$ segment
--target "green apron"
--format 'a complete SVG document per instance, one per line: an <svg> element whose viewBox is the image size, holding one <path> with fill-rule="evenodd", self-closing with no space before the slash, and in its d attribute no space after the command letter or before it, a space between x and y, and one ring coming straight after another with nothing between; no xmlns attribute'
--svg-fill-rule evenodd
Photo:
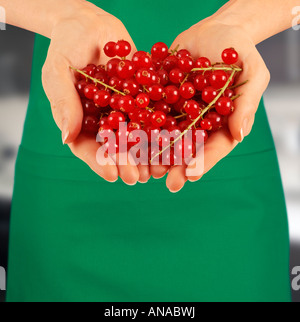
<svg viewBox="0 0 300 322"><path fill-rule="evenodd" d="M170 194L165 185L165 180L152 180L146 185L126 186L121 180L113 184L107 183L96 175L83 163L72 155L67 146L61 145L61 135L52 118L50 107L41 85L41 69L46 58L49 40L37 35L35 46L30 100L23 138L16 167L15 187L11 221L10 250L8 280L8 301L136 301L140 302L211 301L290 301L289 270L289 241L286 209L275 148L263 104L259 108L253 132L235 151L221 162L198 183L189 183L179 194ZM177 35L195 23L215 12L225 1L220 0L208 1L190 0L186 6L178 0L169 1L101 0L95 2L98 6L120 18L125 24L139 49L148 50L156 41L164 41L170 45Z"/></svg>

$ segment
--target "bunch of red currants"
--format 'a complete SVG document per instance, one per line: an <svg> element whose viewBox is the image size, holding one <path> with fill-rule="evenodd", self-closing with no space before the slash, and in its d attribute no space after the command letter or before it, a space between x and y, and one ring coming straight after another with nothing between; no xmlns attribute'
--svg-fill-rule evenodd
<svg viewBox="0 0 300 322"><path fill-rule="evenodd" d="M128 148L141 143L139 139L133 140L132 133L137 130L144 131L147 135L148 140L145 144L149 150L149 161L161 154L167 146L171 150L170 164L174 165L179 154L186 157L193 156L196 150L196 137L201 137L202 142L206 142L210 134L226 126L226 119L234 110L234 100L238 98L233 90L243 84L236 84L237 75L243 70L235 64L239 61L239 54L232 48L226 49L222 54L222 63L212 64L208 58L202 57L195 59L188 50L176 48L171 51L165 43L158 43L153 46L150 53L139 51L134 53L131 60L127 58L132 52L131 46L127 41L121 40L116 43L112 42L107 43L104 48L105 55L110 58L107 64L98 66L91 64L81 70L73 68L77 73L78 79L76 87L82 101L84 116L82 132L88 135L99 135L103 140L104 144L108 144L109 136L115 134L114 148L118 152L122 144L126 144ZM149 147L156 143L159 153L153 153ZM167 142L165 133L172 133L171 141ZM192 132L191 139L185 138L186 132ZM120 129L120 124L126 122L126 128Z"/></svg>

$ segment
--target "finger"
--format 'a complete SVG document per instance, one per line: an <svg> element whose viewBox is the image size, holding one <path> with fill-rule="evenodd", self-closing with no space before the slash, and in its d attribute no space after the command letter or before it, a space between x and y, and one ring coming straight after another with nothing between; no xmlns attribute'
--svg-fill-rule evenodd
<svg viewBox="0 0 300 322"><path fill-rule="evenodd" d="M131 186L136 185L140 177L140 174L138 169L131 154L125 153L122 154L118 154L117 157L117 161L119 172L119 174L124 183Z"/></svg>
<svg viewBox="0 0 300 322"><path fill-rule="evenodd" d="M209 138L207 142L204 147L204 169L203 173L199 173L198 175L188 176L188 180L192 182L197 181L201 179L203 175L210 171L218 162L224 158L237 146L239 142L234 139L231 134L227 129L223 129L219 131L212 134ZM188 170L192 172L194 165L193 163L189 165Z"/></svg>
<svg viewBox="0 0 300 322"><path fill-rule="evenodd" d="M167 173L169 171L169 167L168 166L158 165L151 165L150 170L152 175L154 179L160 179L164 177Z"/></svg>
<svg viewBox="0 0 300 322"><path fill-rule="evenodd" d="M90 138L83 135L81 135L72 143L68 145L75 156L76 156L84 162L96 173L105 180L109 182L114 182L118 180L118 169L113 160L108 155L106 162L102 162L96 158L99 151L100 146L94 138Z"/></svg>
<svg viewBox="0 0 300 322"><path fill-rule="evenodd" d="M243 95L235 101L235 111L229 118L229 128L233 137L240 142L250 133L254 123L255 116L263 94L268 86L270 79L270 74L263 60L255 48L254 51L247 57L243 67L243 71L236 83L242 83L248 80L248 83L240 87L236 91L236 95Z"/></svg>
<svg viewBox="0 0 300 322"><path fill-rule="evenodd" d="M62 132L62 139L64 144L73 142L78 136L81 130L83 115L83 111L81 101L74 85L74 78L70 70L70 66L69 62L58 54L54 54L49 53L48 57L43 69L42 75L42 79L45 92L50 102L54 119L56 123Z"/></svg>
<svg viewBox="0 0 300 322"><path fill-rule="evenodd" d="M150 170L149 166L145 165L141 165L141 163L138 167L139 173L139 182L142 183L146 183L150 180L151 174L150 175Z"/></svg>
<svg viewBox="0 0 300 322"><path fill-rule="evenodd" d="M167 183L167 188L171 191L169 192L175 193L179 192L184 186L187 181L187 179L185 175L186 171L186 166L182 166L184 165L180 166L176 166L172 168L171 169L168 175L166 185Z"/></svg>

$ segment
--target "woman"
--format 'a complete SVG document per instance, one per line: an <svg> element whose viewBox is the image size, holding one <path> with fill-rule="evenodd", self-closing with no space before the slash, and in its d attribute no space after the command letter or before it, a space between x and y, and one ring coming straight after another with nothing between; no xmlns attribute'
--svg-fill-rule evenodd
<svg viewBox="0 0 300 322"><path fill-rule="evenodd" d="M186 3L154 0L150 2L112 0L87 2L82 0L1 0L0 4L6 8L8 23L39 33L35 43L30 100L23 138L16 167L15 188L11 224L8 288L8 301L205 301L290 301L289 270L289 243L286 210L275 149L261 97L269 82L269 73L254 45L290 27L292 9L299 1L263 0L204 1L192 0ZM80 135L82 111L69 66L83 67L89 63L106 63L100 50L107 41L125 39L141 50L148 50L156 41L178 44L192 52L193 56L207 56L213 61L219 61L222 50L232 46L238 50L244 70L242 78L251 80L241 90L244 94L237 102L236 110L229 121L229 131L220 131L210 138L205 150L205 176L185 178L185 168L142 167L113 165L102 168L96 161L97 143ZM60 134L51 116L51 109L64 141L70 148L61 144ZM153 180L163 177L169 170L166 190L163 180ZM119 175L129 187L117 180Z"/></svg>

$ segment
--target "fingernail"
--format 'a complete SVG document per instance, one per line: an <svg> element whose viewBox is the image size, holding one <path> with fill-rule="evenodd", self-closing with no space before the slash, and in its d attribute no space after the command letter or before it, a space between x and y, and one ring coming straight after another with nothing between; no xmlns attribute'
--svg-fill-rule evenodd
<svg viewBox="0 0 300 322"><path fill-rule="evenodd" d="M239 142L242 142L243 141L245 137L245 133L247 133L249 121L248 118L246 118L243 123L242 129L241 129L240 133L241 137L241 141Z"/></svg>
<svg viewBox="0 0 300 322"><path fill-rule="evenodd" d="M70 134L68 125L68 121L66 120L64 120L62 126L62 140L64 145L65 145L68 138Z"/></svg>

